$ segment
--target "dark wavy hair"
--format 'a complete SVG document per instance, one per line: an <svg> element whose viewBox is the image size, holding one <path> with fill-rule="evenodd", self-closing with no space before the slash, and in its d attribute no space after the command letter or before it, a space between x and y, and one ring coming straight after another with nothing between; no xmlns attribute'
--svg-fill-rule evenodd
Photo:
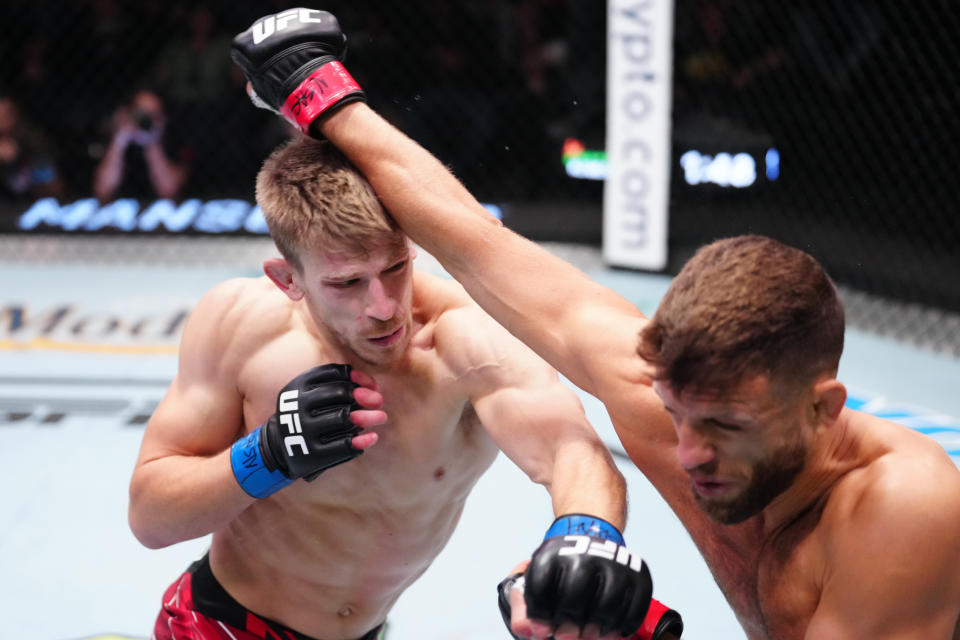
<svg viewBox="0 0 960 640"><path fill-rule="evenodd" d="M772 382L794 385L809 383L824 372L835 375L843 348L845 322L843 308L834 284L820 264L807 253L763 236L745 235L716 241L701 248L674 279L652 319L641 332L637 353L656 368L655 378L666 381L677 394L685 388L717 392L728 390L746 378L761 374L769 376Z"/></svg>

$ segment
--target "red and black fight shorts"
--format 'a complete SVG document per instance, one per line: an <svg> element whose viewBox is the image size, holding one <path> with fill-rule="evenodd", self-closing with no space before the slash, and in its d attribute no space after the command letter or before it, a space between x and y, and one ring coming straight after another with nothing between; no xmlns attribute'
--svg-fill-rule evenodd
<svg viewBox="0 0 960 640"><path fill-rule="evenodd" d="M307 636L249 611L229 595L212 574L207 554L201 559L195 562L165 592L161 611L155 625L152 640L315 640ZM364 635L358 640L382 640L381 626Z"/></svg>

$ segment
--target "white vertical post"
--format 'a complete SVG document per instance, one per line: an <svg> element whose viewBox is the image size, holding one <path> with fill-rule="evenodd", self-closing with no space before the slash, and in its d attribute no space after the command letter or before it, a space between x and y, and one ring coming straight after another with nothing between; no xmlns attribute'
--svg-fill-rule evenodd
<svg viewBox="0 0 960 640"><path fill-rule="evenodd" d="M671 146L672 59L674 0L608 0L607 93L606 150L608 169L604 190L603 217L603 257L610 265L660 271L667 263L668 216Z"/></svg>

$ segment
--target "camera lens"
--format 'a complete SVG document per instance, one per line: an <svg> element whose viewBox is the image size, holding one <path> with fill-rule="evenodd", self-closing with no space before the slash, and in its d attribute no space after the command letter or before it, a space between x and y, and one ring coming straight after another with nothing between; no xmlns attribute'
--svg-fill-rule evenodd
<svg viewBox="0 0 960 640"><path fill-rule="evenodd" d="M135 122L137 127L142 130L147 131L152 130L154 122L151 114L140 111L139 110L135 115Z"/></svg>

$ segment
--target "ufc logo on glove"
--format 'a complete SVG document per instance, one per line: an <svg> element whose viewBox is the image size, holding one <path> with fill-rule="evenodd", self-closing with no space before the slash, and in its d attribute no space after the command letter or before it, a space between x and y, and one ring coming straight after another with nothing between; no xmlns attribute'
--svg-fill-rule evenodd
<svg viewBox="0 0 960 640"><path fill-rule="evenodd" d="M301 24L314 23L320 23L324 20L319 16L320 12L316 10L301 8L294 8L269 16L255 23L252 27L253 43L259 44L278 31L282 31L290 27L290 22L295 21ZM317 14L316 18L311 14Z"/></svg>
<svg viewBox="0 0 960 640"><path fill-rule="evenodd" d="M575 544L559 549L558 555L562 556L573 555L588 555L601 557L610 560L614 560L619 564L624 565L637 572L641 572L642 558L632 553L625 547L611 540L601 540L581 535L569 535L564 537L564 541L572 542Z"/></svg>
<svg viewBox="0 0 960 640"><path fill-rule="evenodd" d="M284 442L288 456L294 456L293 446L299 446L305 456L309 452L305 438L301 435L302 431L298 409L298 390L294 389L280 393L278 404L280 423L288 429L289 435L284 438Z"/></svg>
<svg viewBox="0 0 960 640"><path fill-rule="evenodd" d="M296 377L278 393L277 412L261 425L235 442L231 448L231 464L238 483L250 495L256 498L266 497L301 478L311 481L326 469L348 461L362 454L362 450L352 447L352 440L361 430L351 422L350 414L354 407L353 388L349 365L329 364L316 367Z"/></svg>

